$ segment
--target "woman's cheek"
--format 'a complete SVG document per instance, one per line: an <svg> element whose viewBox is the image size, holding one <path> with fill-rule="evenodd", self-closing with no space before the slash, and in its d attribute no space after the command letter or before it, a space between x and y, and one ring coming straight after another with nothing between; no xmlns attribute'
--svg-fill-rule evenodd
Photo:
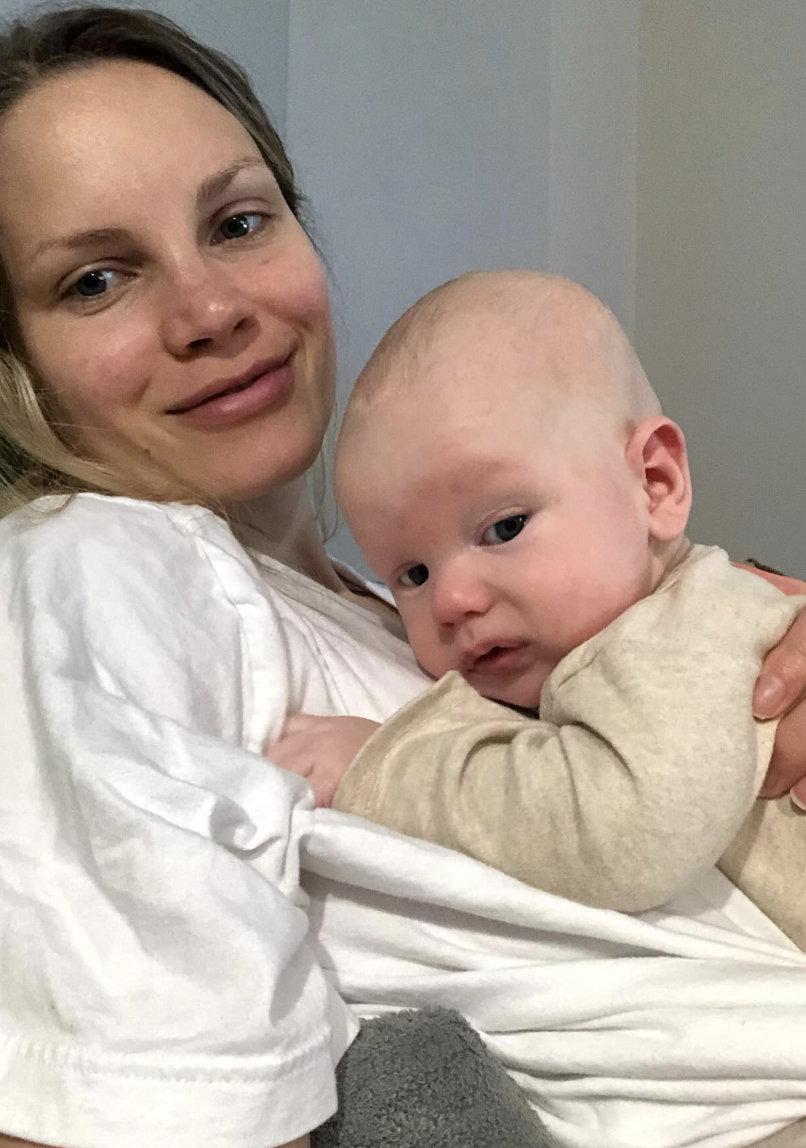
<svg viewBox="0 0 806 1148"><path fill-rule="evenodd" d="M327 280L322 265L308 241L301 254L299 248L289 251L281 269L275 264L266 267L271 281L266 287L276 290L277 284L282 284L283 291L280 303L288 318L294 320L307 328L329 333L332 325L330 301Z"/></svg>
<svg viewBox="0 0 806 1148"><path fill-rule="evenodd" d="M132 368L143 356L143 347L148 329L144 322L128 320L122 323L118 315L78 315L59 313L32 320L23 326L23 337L27 347L34 348L33 364L41 380L51 388L64 408L95 408L100 404L106 405L115 394L138 389L137 377Z"/></svg>

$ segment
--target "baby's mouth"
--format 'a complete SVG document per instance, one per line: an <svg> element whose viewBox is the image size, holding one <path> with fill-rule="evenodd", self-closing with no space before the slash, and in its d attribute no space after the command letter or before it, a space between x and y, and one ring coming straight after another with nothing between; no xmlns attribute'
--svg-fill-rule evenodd
<svg viewBox="0 0 806 1148"><path fill-rule="evenodd" d="M525 665L527 658L528 642L508 642L499 644L494 644L485 649L474 651L465 659L463 666L464 675L470 677L477 675L484 676L489 676L516 672Z"/></svg>

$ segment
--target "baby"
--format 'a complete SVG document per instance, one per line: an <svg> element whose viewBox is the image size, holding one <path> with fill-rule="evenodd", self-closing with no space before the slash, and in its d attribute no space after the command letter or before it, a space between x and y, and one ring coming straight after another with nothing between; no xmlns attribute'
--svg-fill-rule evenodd
<svg viewBox="0 0 806 1148"><path fill-rule="evenodd" d="M358 381L344 420L337 462L337 489L345 516L368 561L391 590L419 664L439 682L380 727L360 719L293 718L271 758L308 776L319 802L455 848L543 889L593 905L633 912L660 905L715 861L802 948L806 937L786 876L806 861L804 831L788 801L754 805L772 750L774 727L751 719L752 691L762 657L786 630L804 603L731 566L723 551L692 545L685 537L692 489L683 433L664 415L629 342L611 313L589 292L565 279L528 272L471 274L438 288L416 304L388 331Z"/></svg>

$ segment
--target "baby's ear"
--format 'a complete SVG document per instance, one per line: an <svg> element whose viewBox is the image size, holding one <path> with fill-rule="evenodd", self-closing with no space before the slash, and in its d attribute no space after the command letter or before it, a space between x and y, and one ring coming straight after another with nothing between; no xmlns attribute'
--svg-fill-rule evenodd
<svg viewBox="0 0 806 1148"><path fill-rule="evenodd" d="M670 542L684 535L691 507L692 493L685 438L680 427L666 417L658 416L647 419L640 423L628 442L625 453L628 464L641 479L646 494L650 523L650 534L657 542Z"/></svg>

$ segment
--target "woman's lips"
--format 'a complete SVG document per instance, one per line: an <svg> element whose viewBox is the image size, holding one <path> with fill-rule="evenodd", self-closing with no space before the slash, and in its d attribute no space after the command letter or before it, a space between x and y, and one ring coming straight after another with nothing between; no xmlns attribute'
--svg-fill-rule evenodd
<svg viewBox="0 0 806 1148"><path fill-rule="evenodd" d="M255 376L252 380L221 392L187 409L170 412L183 421L196 427L205 428L225 427L254 416L272 407L282 404L293 389L293 355L284 362Z"/></svg>

